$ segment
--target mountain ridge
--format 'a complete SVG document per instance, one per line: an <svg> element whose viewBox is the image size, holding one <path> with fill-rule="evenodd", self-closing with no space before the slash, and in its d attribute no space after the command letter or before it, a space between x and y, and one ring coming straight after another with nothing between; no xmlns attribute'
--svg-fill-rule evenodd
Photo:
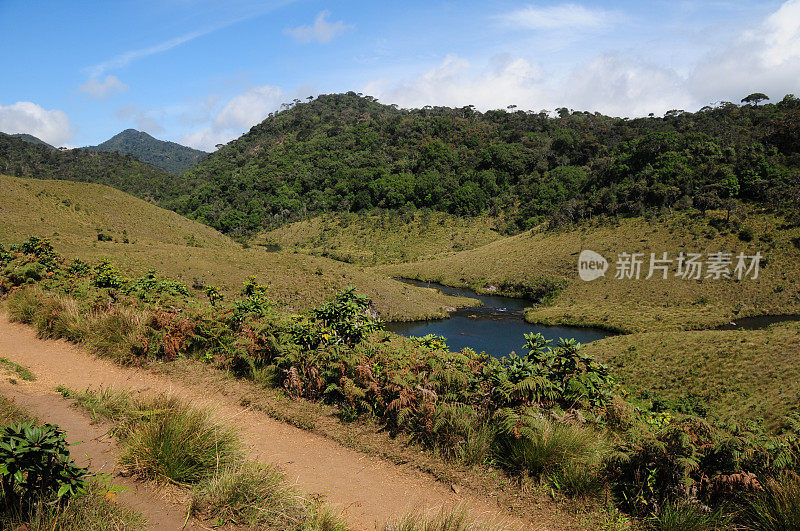
<svg viewBox="0 0 800 531"><path fill-rule="evenodd" d="M130 128L124 130L98 145L85 147L90 151L117 152L124 155L130 154L139 160L174 174L180 174L204 159L208 153L173 142L158 139L145 132Z"/></svg>

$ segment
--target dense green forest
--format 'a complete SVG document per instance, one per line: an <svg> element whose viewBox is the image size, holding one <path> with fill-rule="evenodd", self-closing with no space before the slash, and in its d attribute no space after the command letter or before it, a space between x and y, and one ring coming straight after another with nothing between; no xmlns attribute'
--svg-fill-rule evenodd
<svg viewBox="0 0 800 531"><path fill-rule="evenodd" d="M36 144L13 136L0 133L0 173L20 177L29 177L47 179L60 179L73 181L98 183L108 185L145 199L158 200L166 197L174 183L176 176L139 161L129 155L104 152L94 152L83 149L58 150L43 144Z"/></svg>
<svg viewBox="0 0 800 531"><path fill-rule="evenodd" d="M180 174L195 165L207 156L206 152L187 147L173 142L159 140L146 133L132 129L127 129L96 146L90 146L85 149L92 151L117 152L124 155L129 154L141 161L175 174Z"/></svg>
<svg viewBox="0 0 800 531"><path fill-rule="evenodd" d="M727 102L692 113L674 110L661 117L627 119L559 108L554 115L509 109L480 113L473 108L428 107L406 110L351 93L328 95L288 105L184 174L182 187L166 206L227 232L242 235L320 212L406 207L429 208L467 216L487 211L506 220L509 233L543 222L566 223L599 214L639 215L653 209L731 207L737 200L756 201L775 206L799 204L800 185L800 100L789 94L778 103L758 105L758 100L740 105Z"/></svg>

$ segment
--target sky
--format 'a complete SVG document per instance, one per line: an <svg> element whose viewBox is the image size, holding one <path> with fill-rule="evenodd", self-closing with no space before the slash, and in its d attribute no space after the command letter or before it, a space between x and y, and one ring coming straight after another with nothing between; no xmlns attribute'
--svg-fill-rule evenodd
<svg viewBox="0 0 800 531"><path fill-rule="evenodd" d="M29 133L57 146L77 147L98 144L126 128L141 129L156 137L208 151L243 134L285 103L325 93L356 91L405 108L429 105L474 106L482 111L516 105L518 109L537 111L564 107L619 116L662 115L673 108L691 111L722 101L738 102L749 93L762 92L777 102L787 93L800 94L800 0L747 2L661 0L609 2L575 0L538 2L476 1L333 2L310 0L142 0L88 1L0 0L0 132Z"/></svg>

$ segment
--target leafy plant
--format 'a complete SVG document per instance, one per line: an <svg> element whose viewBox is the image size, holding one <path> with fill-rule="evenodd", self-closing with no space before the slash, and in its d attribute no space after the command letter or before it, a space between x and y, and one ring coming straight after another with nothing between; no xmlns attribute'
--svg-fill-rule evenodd
<svg viewBox="0 0 800 531"><path fill-rule="evenodd" d="M85 491L85 481L88 476L87 469L76 466L70 458L69 450L63 431L56 426L48 424L39 427L30 422L7 426L0 431L0 484L6 509L17 514L27 511L37 502L49 502L77 495Z"/></svg>

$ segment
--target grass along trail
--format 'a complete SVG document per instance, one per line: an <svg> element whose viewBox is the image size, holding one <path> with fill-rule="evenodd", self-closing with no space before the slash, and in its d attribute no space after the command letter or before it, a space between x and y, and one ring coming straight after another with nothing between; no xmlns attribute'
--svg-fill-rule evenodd
<svg viewBox="0 0 800 531"><path fill-rule="evenodd" d="M114 495L119 503L142 514L151 529L164 530L198 530L207 528L193 518L187 520L188 506L187 500L172 489L156 487L154 483L147 483L119 475L122 469L118 464L119 451L115 440L108 432L108 426L95 423L86 415L72 406L56 392L47 392L34 382L23 382L14 385L5 378L0 381L0 394L14 400L15 404L44 422L57 424L65 431L67 440L71 445L71 456L79 466L88 466L93 474L110 474L112 485L124 487Z"/></svg>
<svg viewBox="0 0 800 531"><path fill-rule="evenodd" d="M36 376L36 380L13 385L4 383L2 388L18 388L34 401L61 400L64 406L42 416L43 420L62 424L61 416L81 415L53 392L59 384L76 390L105 387L132 392L174 394L196 407L208 407L214 410L220 421L231 423L238 427L250 459L279 466L306 494L321 496L343 515L354 529L373 529L410 511L449 508L465 503L474 517L532 529L555 529L559 526L550 522L524 522L511 517L495 500L463 491L455 493L450 487L421 472L349 449L331 440L275 420L262 413L241 406L231 397L221 392L191 387L180 381L144 370L119 366L107 360L98 358L78 347L62 340L41 340L33 328L9 321L5 314L0 313L0 356L29 368ZM83 450L79 445L76 455Z"/></svg>

